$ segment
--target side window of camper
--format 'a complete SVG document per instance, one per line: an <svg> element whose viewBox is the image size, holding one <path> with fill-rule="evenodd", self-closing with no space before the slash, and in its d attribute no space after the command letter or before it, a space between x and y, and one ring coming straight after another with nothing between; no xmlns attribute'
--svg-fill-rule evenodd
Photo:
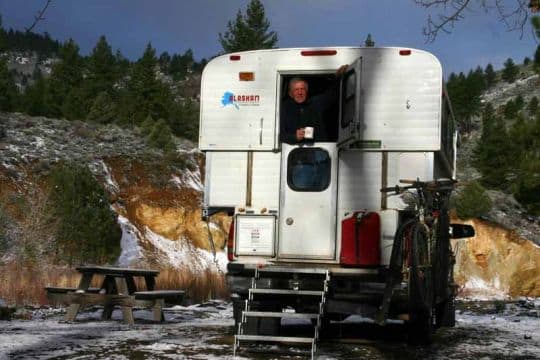
<svg viewBox="0 0 540 360"><path fill-rule="evenodd" d="M346 74L343 80L343 89L342 106L342 110L341 127L344 128L346 127L353 121L355 113L355 109L356 81L356 72L352 71Z"/></svg>
<svg viewBox="0 0 540 360"><path fill-rule="evenodd" d="M329 154L326 150L319 148L297 148L290 152L288 156L287 169L287 181L290 188L295 191L316 192L324 191L328 187L330 182L331 162Z"/></svg>

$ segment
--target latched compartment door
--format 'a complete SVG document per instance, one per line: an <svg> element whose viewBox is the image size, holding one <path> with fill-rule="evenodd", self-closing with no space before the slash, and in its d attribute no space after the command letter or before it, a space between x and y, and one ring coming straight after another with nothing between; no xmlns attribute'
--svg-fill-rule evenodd
<svg viewBox="0 0 540 360"><path fill-rule="evenodd" d="M341 86L340 99L340 121L338 143L338 147L347 147L352 143L360 139L361 133L361 121L360 117L361 111L361 86L362 64L362 56L349 65L349 69L343 77Z"/></svg>
<svg viewBox="0 0 540 360"><path fill-rule="evenodd" d="M275 216L257 215L237 215L235 221L235 234L236 238L235 245L235 255L240 256L250 255L253 256L266 256L270 257L274 256L275 224Z"/></svg>

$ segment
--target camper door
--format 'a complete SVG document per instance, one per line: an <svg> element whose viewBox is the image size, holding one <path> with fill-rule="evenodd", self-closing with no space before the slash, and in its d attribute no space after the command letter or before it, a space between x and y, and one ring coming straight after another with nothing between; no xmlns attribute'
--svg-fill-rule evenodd
<svg viewBox="0 0 540 360"><path fill-rule="evenodd" d="M284 143L282 149L282 172L280 198L278 257L284 259L311 260L334 260L335 256L336 202L337 180L337 149L335 143L317 143L311 146L295 146Z"/></svg>
<svg viewBox="0 0 540 360"><path fill-rule="evenodd" d="M343 75L340 98L340 120L338 143L338 147L345 147L358 140L361 132L360 111L362 63L362 59L360 56L356 61L349 65L349 70Z"/></svg>

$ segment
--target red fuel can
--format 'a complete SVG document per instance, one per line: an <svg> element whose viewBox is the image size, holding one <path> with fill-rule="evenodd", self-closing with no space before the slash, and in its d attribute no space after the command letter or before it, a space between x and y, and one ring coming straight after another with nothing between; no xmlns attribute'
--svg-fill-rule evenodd
<svg viewBox="0 0 540 360"><path fill-rule="evenodd" d="M352 216L342 220L342 239L340 261L341 265L356 266L375 266L380 265L380 249L381 227L379 214L374 212L355 212Z"/></svg>

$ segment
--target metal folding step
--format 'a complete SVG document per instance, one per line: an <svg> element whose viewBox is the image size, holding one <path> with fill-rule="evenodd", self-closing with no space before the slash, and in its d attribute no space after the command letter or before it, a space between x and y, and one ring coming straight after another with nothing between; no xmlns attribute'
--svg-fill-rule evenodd
<svg viewBox="0 0 540 360"><path fill-rule="evenodd" d="M253 311L244 311L242 316L249 317L270 317L279 318L302 319L309 319L309 320L318 318L320 314L316 313L306 313L284 312L275 312Z"/></svg>
<svg viewBox="0 0 540 360"><path fill-rule="evenodd" d="M326 295L324 291L299 290L277 289L262 289L252 288L248 291L250 296L257 294L280 295L303 296L321 296Z"/></svg>
<svg viewBox="0 0 540 360"><path fill-rule="evenodd" d="M242 343L275 343L305 345L310 345L312 358L316 351L322 319L324 315L327 291L330 278L329 272L318 269L274 268L257 269L252 280L252 286L249 290L248 295L234 341L234 356ZM300 319L310 321L313 328L312 337L307 337L303 334L296 336L281 336L274 334L261 334L259 326L253 326L254 322L260 321L265 318L274 321L278 321L278 329L282 319ZM302 304L309 303L311 308L318 307L318 312L299 312L289 309L283 311L290 298ZM276 277L282 280L281 284L287 284L288 288L258 288L261 283L266 284L263 280ZM312 288L315 281L317 290L302 288L303 278L308 278ZM256 308L260 302L273 304L272 310Z"/></svg>

